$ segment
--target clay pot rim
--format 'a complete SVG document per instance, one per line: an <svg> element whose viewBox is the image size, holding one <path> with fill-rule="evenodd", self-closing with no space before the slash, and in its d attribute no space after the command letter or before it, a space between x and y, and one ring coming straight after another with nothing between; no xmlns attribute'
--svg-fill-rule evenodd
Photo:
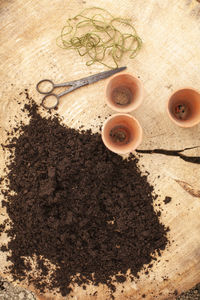
<svg viewBox="0 0 200 300"><path fill-rule="evenodd" d="M137 119L131 115L126 113L115 113L106 119L102 127L102 132L101 134L103 142L107 149L108 149L113 152L117 154L119 154L123 155L128 154L135 150L141 143L143 138L143 131L142 127ZM118 152L114 151L107 147L107 143L105 142L104 133L104 129L108 122L118 116L127 117L128 117L134 121L137 125L139 129L140 133L139 139L138 140L137 145L134 149L130 149L130 151L125 150L119 151Z"/></svg>
<svg viewBox="0 0 200 300"><path fill-rule="evenodd" d="M195 123L185 123L183 120L182 122L177 120L174 118L172 116L169 110L169 104L170 100L174 94L175 94L180 91L185 90L190 90L195 92L200 95L200 91L196 89L189 86L185 86L187 87L183 87L176 90L172 93L171 94L166 104L167 113L171 121L178 126L184 128L190 128L196 126L200 121L197 120Z"/></svg>
<svg viewBox="0 0 200 300"><path fill-rule="evenodd" d="M126 72L121 72L119 73L114 75L110 77L106 84L104 89L104 93L106 100L106 104L113 110L119 113L129 113L137 109L141 104L144 98L144 87L142 82L139 78L135 76L130 73ZM106 95L107 88L112 79L116 78L114 77L124 76L122 75L127 75L133 77L134 80L136 80L139 86L140 92L141 93L140 98L141 98L140 101L139 100L137 104L132 104L125 106L127 107L122 108L111 104Z"/></svg>

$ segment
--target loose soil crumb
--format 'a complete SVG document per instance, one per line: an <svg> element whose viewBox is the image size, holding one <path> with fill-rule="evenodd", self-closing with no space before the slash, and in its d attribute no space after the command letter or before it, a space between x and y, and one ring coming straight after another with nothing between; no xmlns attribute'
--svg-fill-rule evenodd
<svg viewBox="0 0 200 300"><path fill-rule="evenodd" d="M12 250L9 259L12 264L10 270L14 278L21 280L25 278L42 292L46 289L58 289L64 297L71 292L72 277L80 285L84 286L91 281L94 285L105 284L114 292L116 282L125 282L126 274L130 268L132 278L147 264L156 259L155 254L165 249L167 242L166 234L169 229L160 223L157 215L153 208L153 187L148 183L146 175L142 175L137 165L138 160L132 155L126 160L110 151L104 146L100 134L92 134L90 130L80 132L62 125L57 117L44 118L39 115L37 106L26 94L31 104L25 104L24 111L30 118L30 123L26 125L20 125L20 134L18 138L9 136L6 147L10 152L11 160L8 164L8 180L7 189L4 193L6 199L3 203L12 222L12 227L6 231L11 239L7 249ZM36 274L30 273L31 267L26 258L32 258L37 256L37 267L41 272ZM50 275L46 260L57 267ZM113 275L117 279L112 281Z"/></svg>
<svg viewBox="0 0 200 300"><path fill-rule="evenodd" d="M0 281L0 291L6 290L5 289L3 282L4 281Z"/></svg>
<svg viewBox="0 0 200 300"><path fill-rule="evenodd" d="M178 295L178 291L176 289L174 292L175 297L176 296Z"/></svg>
<svg viewBox="0 0 200 300"><path fill-rule="evenodd" d="M168 196L166 196L163 202L166 204L170 203L172 199L172 198Z"/></svg>

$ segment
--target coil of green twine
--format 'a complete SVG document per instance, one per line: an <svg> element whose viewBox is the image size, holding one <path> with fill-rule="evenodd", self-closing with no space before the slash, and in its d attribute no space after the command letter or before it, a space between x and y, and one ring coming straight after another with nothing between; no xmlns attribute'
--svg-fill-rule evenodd
<svg viewBox="0 0 200 300"><path fill-rule="evenodd" d="M129 58L133 59L137 54L141 48L142 42L130 20L125 18L117 17L112 16L106 9L95 7L85 9L75 16L75 17L67 19L66 25L62 28L60 36L57 39L57 45L64 49L73 49L77 51L80 56L87 56L88 58L86 65L89 66L99 62L110 69L119 67L119 63L125 53L129 53ZM108 65L105 61L107 57L111 57L114 65ZM124 32L118 28L123 27L128 31Z"/></svg>

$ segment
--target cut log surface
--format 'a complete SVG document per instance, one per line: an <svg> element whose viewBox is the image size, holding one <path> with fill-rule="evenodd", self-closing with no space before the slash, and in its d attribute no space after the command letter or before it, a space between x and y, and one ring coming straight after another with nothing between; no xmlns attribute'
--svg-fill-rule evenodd
<svg viewBox="0 0 200 300"><path fill-rule="evenodd" d="M19 109L16 103L20 92L27 88L30 94L39 104L42 98L35 89L36 83L40 80L46 78L52 79L57 83L74 80L106 70L104 66L96 64L90 67L85 66L86 59L72 50L62 50L56 44L56 39L68 17L72 17L86 7L98 6L106 9L116 16L130 17L143 41L143 47L134 61L125 56L120 64L122 66L126 65L128 72L140 78L144 85L145 95L143 104L132 114L139 120L144 131L143 141L138 150L152 150L156 149L181 150L191 147L200 146L200 125L187 129L178 127L171 122L166 113L166 105L168 97L176 90L183 87L192 87L200 91L200 2L193 0L173 0L169 1L159 0L73 0L69 1L59 0L44 0L38 1L26 0L0 0L0 20L1 24L0 37L0 72L1 76L0 99L0 143L5 142L6 132L10 125L9 120L14 123L14 117L18 115ZM175 289L180 293L192 287L200 281L200 166L200 147L183 151L185 155L199 157L196 163L184 161L181 157L155 153L140 153L139 164L141 170L149 172L149 182L154 186L155 192L160 196L154 201L155 211L160 206L162 213L160 217L161 222L170 228L168 236L169 244L158 259L153 265L152 270L147 276L143 269L140 273L140 278L131 283L128 279L123 284L119 284L114 295L117 300L126 299L141 299L145 293L145 299L175 299L176 295ZM91 128L93 132L99 131L100 121L113 112L104 104L106 79L92 85L81 88L63 97L56 112L62 116L65 124L72 127L77 128L82 125L86 128ZM75 286L70 298L63 297L59 294L54 295L52 291L42 295L24 282L20 284L36 292L38 299L60 299L89 300L96 299L100 300L111 299L107 287L102 285L98 287L91 285L84 291L80 286ZM5 252L0 252L0 274L7 278L11 278L6 269L8 264ZM6 153L1 149L0 154L0 172L4 175L4 169L7 158ZM0 208L0 223L8 216L4 208ZM6 234L1 234L0 239L0 245L6 243L7 239ZM163 201L167 195L173 200L166 205ZM91 296L95 291L99 292L95 296ZM122 285L125 292L121 293Z"/></svg>

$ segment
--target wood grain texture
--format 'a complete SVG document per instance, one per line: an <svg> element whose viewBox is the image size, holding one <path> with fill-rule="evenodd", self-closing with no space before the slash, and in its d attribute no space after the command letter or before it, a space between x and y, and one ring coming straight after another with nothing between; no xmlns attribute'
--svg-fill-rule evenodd
<svg viewBox="0 0 200 300"><path fill-rule="evenodd" d="M76 79L103 71L104 67L100 65L95 65L89 68L85 64L85 60L72 51L66 51L57 47L55 41L66 19L85 7L98 6L106 8L115 15L131 17L144 43L142 50L134 60L123 59L121 65L127 65L129 73L140 77L145 87L145 98L142 106L132 114L140 121L144 131L144 137L140 149L183 149L187 147L200 146L200 125L189 129L179 128L170 121L166 113L166 102L171 93L180 88L187 86L200 90L200 3L194 0L173 0L169 1L159 0L73 0L69 1L61 0L44 0L38 1L26 0L1 0L0 5L0 20L1 24L0 39L0 71L1 77L0 100L0 144L6 140L6 129L9 129L9 120L14 123L14 117L23 118L16 103L20 91L27 87L31 95L39 104L41 100L35 89L36 82L44 78L49 78L59 83L65 81ZM146 299L175 299L173 292L176 288L179 293L190 288L200 281L200 199L199 194L193 195L181 186L180 182L184 182L185 186L195 187L195 191L200 191L200 169L198 165L185 162L179 158L154 154L149 155L140 155L139 167L150 172L149 181L154 187L156 192L159 196L154 205L157 210L160 203L162 211L161 222L170 227L169 238L170 242L167 248L153 265L152 271L147 275L141 270L140 278L131 283L128 279L123 285L126 289L122 294L120 283L115 294L117 300L125 300L142 299L142 294L146 295ZM103 119L113 112L105 105L104 98L105 81L101 81L93 85L82 88L62 98L58 112L63 118L65 124L77 128L81 125L96 132L100 124L99 115ZM46 299L103 300L110 299L109 293L105 286L95 287L91 285L85 291L80 287L76 286L71 294L72 298L62 297L58 294L54 295L52 291L42 296L36 291L39 300ZM0 273L5 272L8 264L5 253L0 253ZM7 154L0 150L0 171L3 175ZM200 148L186 151L188 155L200 156ZM6 218L6 211L0 207L0 223ZM162 202L166 196L172 196L172 201L166 205ZM4 233L0 238L0 244L6 243L7 238ZM98 291L97 296L91 296L96 290ZM11 274L2 274L9 279ZM162 280L165 276L169 280Z"/></svg>

